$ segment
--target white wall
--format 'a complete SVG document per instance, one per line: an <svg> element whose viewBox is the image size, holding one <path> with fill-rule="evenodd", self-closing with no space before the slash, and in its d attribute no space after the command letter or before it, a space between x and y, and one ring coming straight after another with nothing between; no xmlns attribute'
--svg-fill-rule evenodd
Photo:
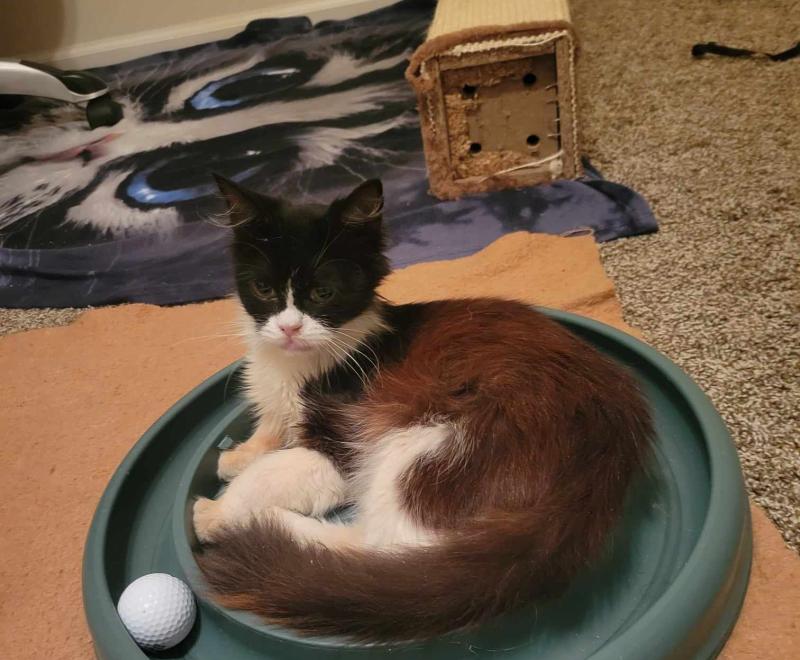
<svg viewBox="0 0 800 660"><path fill-rule="evenodd" d="M391 4L396 0L6 0L0 3L0 57L17 57L52 63L65 67L87 67L113 63L162 50L186 46L226 37L238 32L250 21L257 18L306 15L315 20L346 17Z"/></svg>

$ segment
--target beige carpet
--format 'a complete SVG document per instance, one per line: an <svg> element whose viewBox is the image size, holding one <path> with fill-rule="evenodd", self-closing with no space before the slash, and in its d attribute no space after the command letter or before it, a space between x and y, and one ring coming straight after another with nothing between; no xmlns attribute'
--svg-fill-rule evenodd
<svg viewBox="0 0 800 660"><path fill-rule="evenodd" d="M800 127L800 59L779 64L711 58L694 62L689 53L692 43L710 40L771 51L783 50L800 38L800 3L796 0L671 0L572 0L573 12L583 49L578 69L585 151L608 177L641 191L652 203L662 227L660 234L608 243L601 249L607 271L616 282L628 322L642 329L650 342L684 367L708 392L734 432L753 498L764 506L793 547L800 548L800 423L800 356L798 268L800 221ZM0 333L72 321L74 310L32 311L0 310Z"/></svg>
<svg viewBox="0 0 800 660"><path fill-rule="evenodd" d="M72 322L86 310L73 308L57 309L44 308L40 309L0 309L0 336L17 332L38 328L65 325Z"/></svg>
<svg viewBox="0 0 800 660"><path fill-rule="evenodd" d="M660 234L603 244L603 261L618 290L627 322L642 330L650 343L675 360L695 378L716 403L735 437L753 498L766 509L792 547L800 548L800 201L800 59L781 63L713 58L693 62L689 50L694 42L712 41L776 53L800 40L800 2L793 0L671 0L571 0L582 45L579 73L585 151L607 177L635 188L650 201L661 224Z"/></svg>

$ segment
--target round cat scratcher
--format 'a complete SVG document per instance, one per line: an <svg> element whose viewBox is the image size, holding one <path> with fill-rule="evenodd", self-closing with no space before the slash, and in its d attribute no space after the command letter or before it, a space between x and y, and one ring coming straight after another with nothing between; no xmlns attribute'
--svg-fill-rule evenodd
<svg viewBox="0 0 800 660"><path fill-rule="evenodd" d="M561 599L507 616L477 630L419 644L384 647L357 646L335 639L299 638L286 630L265 626L247 614L226 610L204 599L192 553L191 501L197 495L212 495L220 488L214 472L219 447L244 438L251 429L246 404L237 394L239 363L224 369L183 398L156 423L133 448L110 481L93 519L84 554L83 591L86 615L100 660L167 658L262 660L360 659L375 658L457 660L467 658L575 660L586 657L596 660L656 658L707 659L717 655L736 621L747 586L751 560L751 532L748 506L738 459L725 426L707 398L679 368L648 346L603 324L563 312L545 312L633 371L654 409L658 438L650 468L632 490L623 521L610 541L607 558L577 580ZM175 649L150 656L136 646L116 614L115 604L127 583L150 572L167 572L188 581L198 595L198 621L190 636Z"/></svg>

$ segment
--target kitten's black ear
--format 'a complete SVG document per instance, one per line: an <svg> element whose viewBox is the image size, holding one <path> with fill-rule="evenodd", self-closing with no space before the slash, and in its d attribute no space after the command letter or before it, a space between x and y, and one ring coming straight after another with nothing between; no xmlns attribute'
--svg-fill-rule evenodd
<svg viewBox="0 0 800 660"><path fill-rule="evenodd" d="M348 195L342 202L340 209L340 218L346 225L359 225L381 220L384 202L382 184L379 179L372 179L361 184Z"/></svg>
<svg viewBox="0 0 800 660"><path fill-rule="evenodd" d="M221 218L221 222L230 227L237 227L245 224L258 215L258 209L252 193L229 179L218 174L212 173L219 189L225 199L228 209L227 214Z"/></svg>

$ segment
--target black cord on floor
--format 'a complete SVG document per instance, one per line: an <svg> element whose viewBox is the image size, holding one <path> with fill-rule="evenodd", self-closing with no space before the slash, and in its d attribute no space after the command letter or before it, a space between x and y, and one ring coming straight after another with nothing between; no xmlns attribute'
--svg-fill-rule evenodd
<svg viewBox="0 0 800 660"><path fill-rule="evenodd" d="M785 61L791 59L800 55L800 41L790 48L782 52L773 54L745 49L729 47L712 42L694 44L692 48L692 55L697 58L710 54L731 57L743 57L766 58L772 61Z"/></svg>

